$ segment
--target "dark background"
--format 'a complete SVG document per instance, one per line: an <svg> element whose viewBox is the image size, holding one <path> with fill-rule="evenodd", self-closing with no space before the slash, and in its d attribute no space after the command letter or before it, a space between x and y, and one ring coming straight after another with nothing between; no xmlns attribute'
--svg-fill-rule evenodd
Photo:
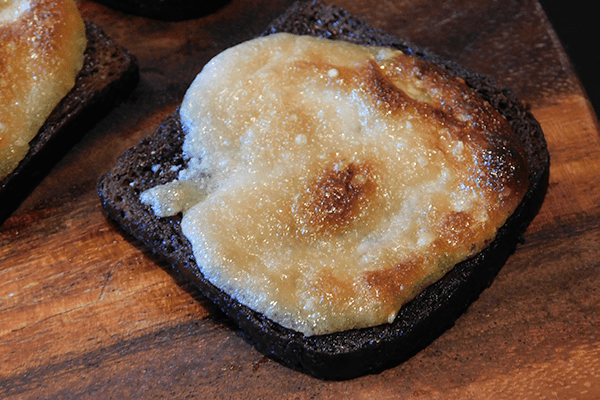
<svg viewBox="0 0 600 400"><path fill-rule="evenodd" d="M596 112L596 116L600 116L600 29L598 29L599 8L595 6L595 2L587 2L556 0L539 0L542 6L547 14L565 49L571 60Z"/></svg>

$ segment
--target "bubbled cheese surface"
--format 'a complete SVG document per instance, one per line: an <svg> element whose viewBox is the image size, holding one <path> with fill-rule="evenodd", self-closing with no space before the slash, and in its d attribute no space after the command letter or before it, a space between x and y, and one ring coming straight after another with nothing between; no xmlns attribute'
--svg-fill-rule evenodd
<svg viewBox="0 0 600 400"><path fill-rule="evenodd" d="M205 278L243 304L287 327L310 336L392 322L402 305L414 298L423 288L441 278L452 266L485 248L520 201L528 185L526 168L516 142L506 120L462 82L427 64L392 49L362 46L286 34L278 34L246 42L222 53L205 66L187 92L180 111L186 135L184 150L190 161L177 180L142 193L142 201L151 205L159 216L183 212L182 230L193 246L194 255Z"/></svg>
<svg viewBox="0 0 600 400"><path fill-rule="evenodd" d="M0 0L0 180L12 172L29 151L29 142L37 133L51 112L59 102L74 86L76 76L83 64L83 53L86 46L85 27L75 4L72 0L51 1L47 0Z"/></svg>

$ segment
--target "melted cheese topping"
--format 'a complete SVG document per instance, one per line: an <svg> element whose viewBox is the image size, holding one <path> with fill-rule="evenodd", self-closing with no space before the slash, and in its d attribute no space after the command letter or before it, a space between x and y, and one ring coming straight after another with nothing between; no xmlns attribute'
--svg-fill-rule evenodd
<svg viewBox="0 0 600 400"><path fill-rule="evenodd" d="M400 308L455 265L483 249L519 203L527 187L527 169L519 148L507 121L459 79L450 76L428 64L392 49L362 46L286 34L277 34L247 42L225 51L207 64L188 90L180 111L186 134L184 148L190 167L181 171L178 180L142 193L142 201L151 205L159 216L183 212L182 229L192 244L197 263L205 278L234 298L284 326L311 336L392 322Z"/></svg>
<svg viewBox="0 0 600 400"><path fill-rule="evenodd" d="M75 4L72 0L57 1L41 0L0 0L0 180L12 172L29 151L29 142L37 133L51 112L59 102L74 86L76 76L83 64L83 53L86 46L85 27Z"/></svg>

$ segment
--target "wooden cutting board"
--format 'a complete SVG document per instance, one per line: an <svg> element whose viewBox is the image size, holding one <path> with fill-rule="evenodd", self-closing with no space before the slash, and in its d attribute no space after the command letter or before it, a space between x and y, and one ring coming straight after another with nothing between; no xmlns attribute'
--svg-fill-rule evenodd
<svg viewBox="0 0 600 400"><path fill-rule="evenodd" d="M397 0L340 0L335 3L375 26L412 41L498 79L528 103L545 131L552 160L550 184L544 205L525 235L525 243L519 247L493 283L448 332L407 362L382 373L342 382L324 382L288 369L262 356L239 338L234 327L196 291L168 274L146 249L121 234L103 216L96 191L96 178L111 168L118 156L155 129L163 117L174 111L193 78L210 58L225 48L259 34L269 22L287 8L291 1L232 0L212 15L184 22L163 22L122 14L88 0L77 2L84 19L93 21L139 58L141 81L131 97L102 120L66 155L0 229L0 398L92 398L335 399L344 398L373 399L600 399L600 142L598 121L556 35L537 1Z"/></svg>

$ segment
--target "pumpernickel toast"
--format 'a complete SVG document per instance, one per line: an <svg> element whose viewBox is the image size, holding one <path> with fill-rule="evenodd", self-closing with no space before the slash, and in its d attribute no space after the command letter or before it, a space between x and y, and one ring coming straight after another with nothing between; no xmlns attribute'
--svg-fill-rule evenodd
<svg viewBox="0 0 600 400"><path fill-rule="evenodd" d="M265 35L280 32L317 36L363 44L392 47L430 62L456 76L460 77L505 117L521 141L528 160L530 186L521 204L497 233L495 240L477 255L457 265L441 279L424 290L412 301L403 306L393 322L369 328L356 329L322 335L308 336L281 326L238 302L206 280L197 267L190 243L181 232L180 216L157 218L150 207L141 203L140 194L151 187L169 182L177 177L177 170L187 164L182 152L184 136L178 112L167 117L155 132L119 158L116 166L99 180L99 192L105 211L123 230L142 242L162 259L165 266L193 282L203 294L223 310L240 328L241 335L261 352L285 365L323 379L345 379L376 372L406 360L431 342L452 325L455 321L492 281L516 246L522 234L542 203L548 181L549 158L544 137L539 124L511 91L496 86L494 81L452 62L447 61L424 49L375 29L336 7L314 2L296 4L267 28Z"/></svg>

